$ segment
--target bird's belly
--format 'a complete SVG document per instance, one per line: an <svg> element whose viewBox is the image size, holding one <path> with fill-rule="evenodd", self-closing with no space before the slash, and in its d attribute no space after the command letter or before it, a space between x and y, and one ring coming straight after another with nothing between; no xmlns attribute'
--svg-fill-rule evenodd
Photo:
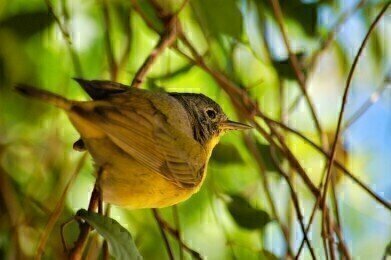
<svg viewBox="0 0 391 260"><path fill-rule="evenodd" d="M90 139L85 140L87 147L95 161L97 167L103 166L104 170L99 180L99 185L105 202L124 207L136 209L137 208L159 208L173 205L185 200L198 190L198 188L190 189L181 188L165 179L160 175L150 170L142 165L120 149L107 138L100 138L98 139Z"/></svg>

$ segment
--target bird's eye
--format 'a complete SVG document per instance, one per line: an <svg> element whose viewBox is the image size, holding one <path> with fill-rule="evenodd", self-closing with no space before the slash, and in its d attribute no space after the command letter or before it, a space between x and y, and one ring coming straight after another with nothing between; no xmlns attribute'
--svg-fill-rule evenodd
<svg viewBox="0 0 391 260"><path fill-rule="evenodd" d="M216 112L214 110L210 109L209 108L206 112L209 118L211 119L215 119L216 117Z"/></svg>

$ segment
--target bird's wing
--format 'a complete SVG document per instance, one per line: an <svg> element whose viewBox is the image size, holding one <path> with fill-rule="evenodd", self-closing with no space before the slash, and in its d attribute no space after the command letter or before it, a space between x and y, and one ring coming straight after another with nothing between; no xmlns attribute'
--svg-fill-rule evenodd
<svg viewBox="0 0 391 260"><path fill-rule="evenodd" d="M101 80L86 80L78 78L73 78L84 90L93 100L99 100L107 98L112 95L125 92L131 88L127 86L116 82Z"/></svg>
<svg viewBox="0 0 391 260"><path fill-rule="evenodd" d="M83 117L105 132L110 139L124 151L148 168L161 175L165 178L181 187L190 188L197 186L201 182L204 169L207 158L207 154L200 144L170 123L166 114L158 109L150 99L146 97L139 96L135 99L129 95L122 97L118 95L115 100L107 102L91 102L94 107L85 113L77 112ZM117 101L122 99L128 99L127 102Z"/></svg>

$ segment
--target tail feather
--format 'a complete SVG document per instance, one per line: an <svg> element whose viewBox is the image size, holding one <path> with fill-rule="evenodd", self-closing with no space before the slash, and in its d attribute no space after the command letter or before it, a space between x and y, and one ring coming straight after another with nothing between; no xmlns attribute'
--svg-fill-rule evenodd
<svg viewBox="0 0 391 260"><path fill-rule="evenodd" d="M35 98L51 104L57 107L61 108L65 110L69 110L71 108L72 102L63 97L45 90L39 89L28 85L22 84L18 84L15 88L16 91L25 96Z"/></svg>

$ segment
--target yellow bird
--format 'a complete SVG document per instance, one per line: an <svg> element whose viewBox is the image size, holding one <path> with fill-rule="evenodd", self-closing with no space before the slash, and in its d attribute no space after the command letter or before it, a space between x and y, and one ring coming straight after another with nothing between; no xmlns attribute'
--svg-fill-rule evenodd
<svg viewBox="0 0 391 260"><path fill-rule="evenodd" d="M86 148L93 158L97 169L104 169L98 179L98 185L104 201L116 205L133 209L140 208L159 208L173 205L185 200L199 190L205 178L207 165L213 149L218 142L221 135L227 130L250 129L250 126L229 120L219 105L209 98L201 94L154 92L130 87L110 81L104 81L75 79L91 97L94 101L72 101L50 92L25 85L16 85L16 90L28 97L36 98L52 104L64 110L74 126L81 135L81 139L75 143L74 148L79 149Z"/></svg>

